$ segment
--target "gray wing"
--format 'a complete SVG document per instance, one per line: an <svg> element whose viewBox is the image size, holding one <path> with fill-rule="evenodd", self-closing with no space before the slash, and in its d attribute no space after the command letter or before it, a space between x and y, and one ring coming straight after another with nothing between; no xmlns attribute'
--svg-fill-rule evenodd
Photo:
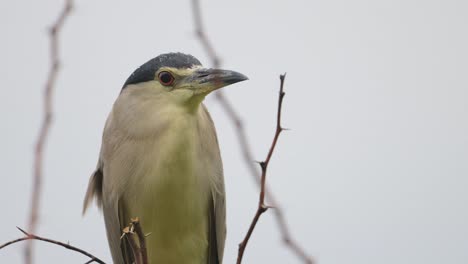
<svg viewBox="0 0 468 264"><path fill-rule="evenodd" d="M103 209L108 240L112 255L114 264L133 263L133 255L126 241L120 239L120 235L125 225L129 220L125 221L126 218L124 206L120 201L108 203L103 203L103 179L104 175L103 170L103 165L100 160L96 169L90 178L87 191L84 199L83 214L85 213L93 199L96 199L97 206Z"/></svg>
<svg viewBox="0 0 468 264"><path fill-rule="evenodd" d="M119 140L111 134L105 137L106 131L110 130L112 118L112 111L106 121L103 134L103 140L100 151L98 164L96 169L90 178L88 187L84 201L83 214L91 203L93 199L96 199L97 206L103 211L108 241L114 264L118 264L131 263L133 256L129 250L125 247L127 243L123 243L124 239L120 239L123 229L129 221L129 218L126 218L124 207L119 199L113 199L104 185L104 177L108 178L110 176L105 174L104 166L106 159L106 153L110 152ZM127 219L126 221L122 221L123 219Z"/></svg>
<svg viewBox="0 0 468 264"><path fill-rule="evenodd" d="M133 252L127 239L128 238L122 238L120 241L120 247L121 255L124 261L124 263L134 263L134 257ZM118 204L118 218L119 222L120 230L123 230L130 222L130 217L127 212L125 204L123 200L119 199Z"/></svg>
<svg viewBox="0 0 468 264"><path fill-rule="evenodd" d="M221 264L223 259L224 250L226 235L226 211L224 189L224 183L222 186L222 193L219 192L219 190L212 191L212 196L213 200L210 206L209 231L209 259L208 264Z"/></svg>
<svg viewBox="0 0 468 264"><path fill-rule="evenodd" d="M217 165L216 172L211 177L211 194L212 200L210 204L209 233L209 259L208 264L221 264L223 260L224 251L226 235L226 211L225 188L223 170L218 141L216 134L214 124L210 115L205 106L203 104L203 108L212 125L214 140L213 144L216 144L216 151L215 160L211 162Z"/></svg>

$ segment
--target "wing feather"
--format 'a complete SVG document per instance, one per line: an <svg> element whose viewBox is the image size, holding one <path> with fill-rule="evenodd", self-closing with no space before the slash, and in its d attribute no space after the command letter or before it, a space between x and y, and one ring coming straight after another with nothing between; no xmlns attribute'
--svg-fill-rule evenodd
<svg viewBox="0 0 468 264"><path fill-rule="evenodd" d="M102 190L103 174L101 169L100 162L99 163L97 167L97 168L93 173L90 178L84 200L82 213L84 215L87 209L91 203L93 199L96 199L96 203L99 209L100 208L102 207Z"/></svg>
<svg viewBox="0 0 468 264"><path fill-rule="evenodd" d="M211 124L212 132L211 134L215 136L212 143L216 145L216 160L212 161L212 165L215 164L215 171L211 176L211 190L212 202L210 206L210 224L209 228L210 232L209 253L210 262L216 256L217 261L208 263L221 264L223 259L226 235L226 211L225 190L224 177L221 157L219 151L219 146L213 121L205 106L203 104L203 108ZM214 253L212 249L216 249Z"/></svg>

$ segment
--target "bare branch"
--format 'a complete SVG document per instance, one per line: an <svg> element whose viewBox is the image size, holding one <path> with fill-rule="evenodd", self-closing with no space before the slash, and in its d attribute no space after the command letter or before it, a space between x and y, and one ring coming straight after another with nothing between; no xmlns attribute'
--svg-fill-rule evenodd
<svg viewBox="0 0 468 264"><path fill-rule="evenodd" d="M31 233L29 233L18 227L17 227L25 236L26 237L19 238L5 243L1 245L0 246L0 250L8 246L18 242L29 240L38 240L42 241L61 246L70 250L78 252L90 258L90 260L85 263L90 263L94 262L102 264L105 264L105 262L96 257L90 253L84 250L70 245L71 244L65 243L51 239L38 236Z"/></svg>
<svg viewBox="0 0 468 264"><path fill-rule="evenodd" d="M282 105L283 99L285 94L283 90L285 75L280 75L280 89L278 103L277 116L277 120L276 129L272 143L268 152L265 161L260 162L261 172L261 189L260 191L258 207L253 219L247 232L243 240L239 245L237 264L241 264L246 247L260 217L268 208L265 204L265 189L266 177L267 169L275 148L280 134L282 132L281 121L281 115Z"/></svg>
<svg viewBox="0 0 468 264"><path fill-rule="evenodd" d="M236 128L236 132L242 151L244 161L256 183L262 186L261 181L261 177L252 161L254 160L243 122L236 110L224 95L221 90L220 90L215 93L216 98ZM272 206L266 206L266 208L271 207L276 208L273 211L284 243L288 247L305 263L311 264L313 262L312 258L307 255L305 251L292 237L283 212L279 206L273 194L269 191L268 186L264 185L263 188L264 196L266 196ZM221 61L206 33L204 28L199 0L192 0L192 7L195 29L196 34L210 59L214 67L220 67Z"/></svg>
<svg viewBox="0 0 468 264"><path fill-rule="evenodd" d="M129 226L125 227L122 234L121 239L125 237L129 243L131 249L133 253L135 261L135 264L148 264L148 257L146 243L145 239L146 235L144 235L142 228L139 221L139 217L135 218L132 218Z"/></svg>
<svg viewBox="0 0 468 264"><path fill-rule="evenodd" d="M203 24L201 10L200 5L200 1L198 0L192 0L192 8L194 20L195 30L196 34L199 39L212 62L213 66L213 67L217 68L221 65L221 61L216 52L213 45L212 44L205 32L204 26Z"/></svg>
<svg viewBox="0 0 468 264"><path fill-rule="evenodd" d="M52 121L53 116L52 101L53 90L56 78L60 67L59 55L59 48L58 39L59 33L72 9L72 0L66 0L66 2L56 21L52 26L49 32L50 38L50 53L51 65L44 90L44 115L40 130L35 147L34 171L30 213L28 229L30 233L35 233L39 216L38 213L40 205L41 192L42 188L43 155L43 151L48 135ZM33 246L32 239L30 239L26 246L24 255L26 264L31 264L33 259L32 254Z"/></svg>
<svg viewBox="0 0 468 264"><path fill-rule="evenodd" d="M137 234L140 248L140 252L143 264L148 264L148 256L146 244L145 234L144 234L138 218L134 218L136 219L132 219L132 223L136 234Z"/></svg>
<svg viewBox="0 0 468 264"><path fill-rule="evenodd" d="M130 227L126 227L123 229L123 233L122 238L125 238L127 241L128 242L133 254L135 262L135 264L142 264L142 261L140 251L138 246L136 240L135 236L133 235L133 231L130 231Z"/></svg>

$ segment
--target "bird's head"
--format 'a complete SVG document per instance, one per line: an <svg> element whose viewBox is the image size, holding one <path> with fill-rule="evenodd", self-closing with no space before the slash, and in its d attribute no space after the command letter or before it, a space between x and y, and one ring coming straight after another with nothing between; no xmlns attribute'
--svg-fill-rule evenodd
<svg viewBox="0 0 468 264"><path fill-rule="evenodd" d="M132 73L125 83L122 89L122 93L132 90L141 95L145 94L145 97L156 97L167 103L175 104L189 108L195 109L202 101L207 94L222 87L249 79L244 75L237 72L227 70L204 68L196 58L190 55L179 53L166 53L158 56L145 63Z"/></svg>

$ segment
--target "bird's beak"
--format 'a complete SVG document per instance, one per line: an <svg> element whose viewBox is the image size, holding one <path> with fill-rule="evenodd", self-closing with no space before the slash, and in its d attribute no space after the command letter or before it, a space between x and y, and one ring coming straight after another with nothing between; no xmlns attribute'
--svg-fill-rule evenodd
<svg viewBox="0 0 468 264"><path fill-rule="evenodd" d="M193 73L186 78L186 83L190 83L190 87L194 92L196 94L207 94L213 91L228 85L243 81L249 79L244 75L235 71L216 69L196 68Z"/></svg>

